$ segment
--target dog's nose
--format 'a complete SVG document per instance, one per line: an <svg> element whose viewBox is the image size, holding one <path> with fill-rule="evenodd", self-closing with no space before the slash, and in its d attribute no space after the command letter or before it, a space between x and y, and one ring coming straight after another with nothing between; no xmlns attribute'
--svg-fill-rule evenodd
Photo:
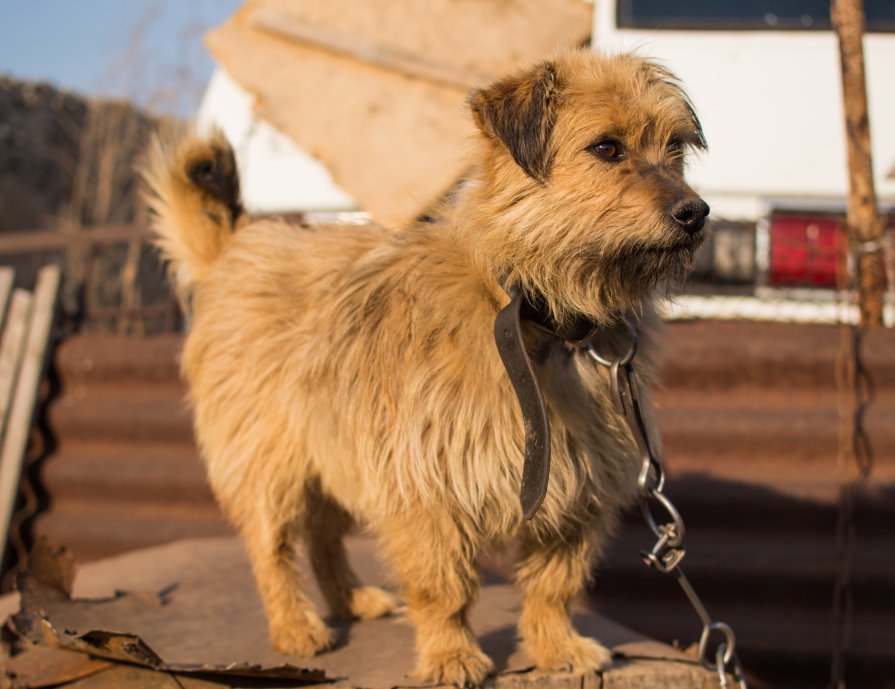
<svg viewBox="0 0 895 689"><path fill-rule="evenodd" d="M708 205L701 199L692 197L677 202L671 210L671 215L676 222L687 232L693 234L700 231L704 226L706 217L709 215L710 209Z"/></svg>

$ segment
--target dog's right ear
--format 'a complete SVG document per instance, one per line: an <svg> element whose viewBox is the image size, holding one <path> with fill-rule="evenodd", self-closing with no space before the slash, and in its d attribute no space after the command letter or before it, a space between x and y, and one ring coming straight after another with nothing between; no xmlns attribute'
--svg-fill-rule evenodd
<svg viewBox="0 0 895 689"><path fill-rule="evenodd" d="M518 165L531 177L543 183L549 178L553 158L550 141L555 122L560 86L553 63L546 62L522 76L501 81L483 89L476 89L470 95L468 101L477 125L486 137L497 139L507 148Z"/></svg>

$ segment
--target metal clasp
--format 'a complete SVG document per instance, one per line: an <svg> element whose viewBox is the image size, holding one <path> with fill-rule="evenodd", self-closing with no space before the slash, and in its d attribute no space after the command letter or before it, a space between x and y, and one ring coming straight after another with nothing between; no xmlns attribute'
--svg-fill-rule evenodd
<svg viewBox="0 0 895 689"><path fill-rule="evenodd" d="M699 662L707 669L718 672L721 689L729 689L727 671L729 666L739 689L748 689L745 676L735 651L735 638L732 628L723 622L713 622L704 605L689 582L680 566L686 552L685 542L686 530L680 513L663 491L665 484L664 465L650 445L650 432L654 432L643 409L633 361L637 351L637 334L630 320L625 317L624 322L630 338L626 350L619 356L600 352L592 340L585 350L596 363L608 369L610 393L617 411L624 418L640 454L641 462L638 484L642 513L650 529L658 539L650 550L640 551L645 563L660 572L673 574L703 625L698 648ZM713 631L725 635L714 656L714 662L708 657L708 642ZM652 510L655 503L667 514L667 520L658 520Z"/></svg>
<svg viewBox="0 0 895 689"><path fill-rule="evenodd" d="M647 498L641 501L641 505L645 520L658 539L650 551L640 551L646 564L664 573L668 573L675 569L684 558L686 551L684 544L686 532L682 517L668 497L658 490L652 490ZM667 513L672 521L660 523L654 518L650 508L650 500L656 501Z"/></svg>

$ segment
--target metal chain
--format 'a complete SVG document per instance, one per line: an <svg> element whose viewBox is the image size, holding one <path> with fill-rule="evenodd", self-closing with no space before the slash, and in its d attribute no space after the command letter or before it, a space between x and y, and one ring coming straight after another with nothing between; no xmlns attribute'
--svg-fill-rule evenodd
<svg viewBox="0 0 895 689"><path fill-rule="evenodd" d="M833 587L833 648L831 656L829 689L846 689L846 666L850 648L854 615L854 600L852 581L857 533L855 508L873 469L873 452L864 422L864 417L875 396L873 379L864 364L863 349L866 326L840 323L841 340L839 354L836 361L836 385L839 396L839 419L838 464L843 469L849 465L856 466L857 474L840 487L835 531L836 553L836 580ZM845 234L840 248L841 256L836 275L837 298L853 305L859 297L859 290L862 252L875 251L881 247L853 241ZM893 274L891 237L879 240L883 249L887 276Z"/></svg>
<svg viewBox="0 0 895 689"><path fill-rule="evenodd" d="M658 539L650 550L641 552L645 564L663 573L673 574L703 625L698 647L698 660L703 667L718 673L720 688L726 689L730 686L728 678L729 672L740 689L748 689L744 673L735 649L736 641L732 628L724 622L714 622L680 566L686 551L684 522L679 512L663 491L665 483L664 465L653 449L649 439L651 432L657 438L656 431L644 413L634 363L638 342L636 330L626 317L624 324L628 339L628 350L620 356L600 353L592 342L585 350L595 362L608 369L611 395L617 410L624 418L636 443L641 460L641 468L638 481L641 509L646 523ZM710 653L710 640L713 634L722 636L714 653ZM656 513L664 514L664 518L657 518Z"/></svg>
<svg viewBox="0 0 895 689"><path fill-rule="evenodd" d="M839 462L841 467L854 463L858 474L840 488L835 536L837 559L836 576L833 593L833 645L829 689L845 689L847 657L850 649L854 612L852 577L857 535L855 512L857 502L870 478L874 462L871 441L864 425L864 418L876 395L873 380L863 361L862 350L866 327L859 325L842 326L842 347L837 362L837 384L840 396ZM854 258L854 248L848 255L851 260L840 278L840 291L854 293L854 284L848 286L849 278L854 279L860 267L860 261Z"/></svg>

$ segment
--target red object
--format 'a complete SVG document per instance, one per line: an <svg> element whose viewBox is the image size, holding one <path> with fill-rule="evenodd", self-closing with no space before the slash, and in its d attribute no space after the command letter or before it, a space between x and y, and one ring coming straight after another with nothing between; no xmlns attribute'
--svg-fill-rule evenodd
<svg viewBox="0 0 895 689"><path fill-rule="evenodd" d="M788 213L776 213L771 216L770 237L769 283L775 286L836 287L837 266L844 248L845 235L843 218L833 215L815 215Z"/></svg>

